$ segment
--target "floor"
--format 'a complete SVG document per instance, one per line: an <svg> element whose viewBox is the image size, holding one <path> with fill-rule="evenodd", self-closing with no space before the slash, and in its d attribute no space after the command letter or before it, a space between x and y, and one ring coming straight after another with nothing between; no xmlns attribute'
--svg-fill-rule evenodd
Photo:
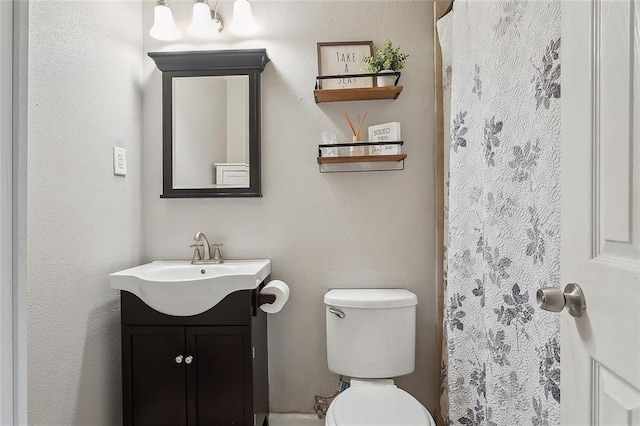
<svg viewBox="0 0 640 426"><path fill-rule="evenodd" d="M310 414L269 414L269 426L324 426L324 420L318 419L316 415Z"/></svg>

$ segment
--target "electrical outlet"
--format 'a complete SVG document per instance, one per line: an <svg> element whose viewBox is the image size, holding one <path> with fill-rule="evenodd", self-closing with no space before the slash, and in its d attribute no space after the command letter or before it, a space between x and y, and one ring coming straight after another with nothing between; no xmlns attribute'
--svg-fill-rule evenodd
<svg viewBox="0 0 640 426"><path fill-rule="evenodd" d="M113 147L113 161L114 175L125 176L127 172L126 149L118 147Z"/></svg>

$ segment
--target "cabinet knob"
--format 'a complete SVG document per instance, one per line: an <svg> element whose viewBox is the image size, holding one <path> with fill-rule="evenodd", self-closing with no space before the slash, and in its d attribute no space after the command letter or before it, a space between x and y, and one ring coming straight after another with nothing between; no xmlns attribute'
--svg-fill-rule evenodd
<svg viewBox="0 0 640 426"><path fill-rule="evenodd" d="M177 364L181 364L183 360L183 356L182 355L178 355L177 357L176 355L175 361Z"/></svg>
<svg viewBox="0 0 640 426"><path fill-rule="evenodd" d="M193 360L193 357L191 356L187 356L184 360L186 364L191 364Z"/></svg>

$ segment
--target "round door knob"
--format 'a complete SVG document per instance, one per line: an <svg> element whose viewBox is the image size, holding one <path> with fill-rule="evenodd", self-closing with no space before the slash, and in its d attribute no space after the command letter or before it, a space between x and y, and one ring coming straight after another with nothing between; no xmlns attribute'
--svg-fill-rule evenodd
<svg viewBox="0 0 640 426"><path fill-rule="evenodd" d="M176 355L175 361L177 364L181 364L183 361L183 357L182 355L178 355L177 357Z"/></svg>
<svg viewBox="0 0 640 426"><path fill-rule="evenodd" d="M553 287L548 287L546 288L542 288L537 290L536 296L537 302L540 308L547 311L554 312L559 312L563 310L565 306L565 298L564 294L561 289Z"/></svg>
<svg viewBox="0 0 640 426"><path fill-rule="evenodd" d="M586 302L583 291L578 284L570 283L565 288L563 293L559 288L551 287L539 289L536 294L537 303L541 309L553 312L559 312L566 307L570 315L576 317L580 317L586 309Z"/></svg>
<svg viewBox="0 0 640 426"><path fill-rule="evenodd" d="M191 364L193 360L193 357L191 356L187 356L184 360L186 364Z"/></svg>

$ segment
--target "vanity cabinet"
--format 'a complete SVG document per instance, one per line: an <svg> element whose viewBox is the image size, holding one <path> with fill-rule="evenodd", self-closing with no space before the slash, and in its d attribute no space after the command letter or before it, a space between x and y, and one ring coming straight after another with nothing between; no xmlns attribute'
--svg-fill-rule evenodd
<svg viewBox="0 0 640 426"><path fill-rule="evenodd" d="M176 317L160 313L149 307L134 294L121 291L124 426L189 426L268 425L268 372L266 314L257 307L259 289L238 291L229 295L215 307L201 314L188 317Z"/></svg>

